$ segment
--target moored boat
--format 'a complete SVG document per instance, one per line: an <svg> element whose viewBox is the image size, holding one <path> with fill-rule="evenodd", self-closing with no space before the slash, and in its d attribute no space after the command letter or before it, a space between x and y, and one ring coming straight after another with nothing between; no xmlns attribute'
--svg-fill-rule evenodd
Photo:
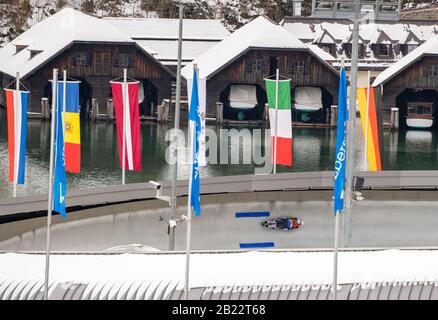
<svg viewBox="0 0 438 320"><path fill-rule="evenodd" d="M420 101L422 102L409 102L408 105L406 119L406 124L409 128L422 129L427 129L433 127L434 121L433 102L426 102Z"/></svg>

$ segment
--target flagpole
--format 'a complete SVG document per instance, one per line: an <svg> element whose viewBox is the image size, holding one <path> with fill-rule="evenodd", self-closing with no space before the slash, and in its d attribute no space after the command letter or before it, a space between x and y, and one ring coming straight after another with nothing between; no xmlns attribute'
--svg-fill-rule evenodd
<svg viewBox="0 0 438 320"><path fill-rule="evenodd" d="M66 112L66 93L67 89L66 91L67 79L67 72L65 69L63 72L63 112Z"/></svg>
<svg viewBox="0 0 438 320"><path fill-rule="evenodd" d="M122 146L122 185L125 185L126 181L125 167L126 157L126 115L127 95L128 97L127 90L128 90L127 85L127 69L124 69L123 92L123 122L122 120L123 125L122 136L123 136L122 141L123 139Z"/></svg>
<svg viewBox="0 0 438 320"><path fill-rule="evenodd" d="M187 207L187 225L186 248L186 253L185 276L185 281L184 294L185 300L189 300L189 282L190 264L190 260L191 238L191 221L192 215L191 208L192 180L193 168L192 164L190 172L188 196ZM190 145L190 153L193 160L193 141Z"/></svg>
<svg viewBox="0 0 438 320"><path fill-rule="evenodd" d="M184 7L181 2L179 5L179 25L178 48L177 77L176 92L174 127L174 143L178 140L177 136L177 132L180 126L180 111L181 89L181 75L182 53L182 41L183 25ZM177 215L177 191L178 169L178 151L177 146L174 145L173 154L175 158L173 166L172 174L171 209L171 219L175 219ZM173 251L175 246L175 232L176 227L171 227L169 231L169 251Z"/></svg>
<svg viewBox="0 0 438 320"><path fill-rule="evenodd" d="M50 253L50 240L51 220L52 216L53 194L53 174L54 152L54 136L56 116L57 96L57 87L58 69L53 69L52 95L52 111L50 143L50 164L49 169L48 202L47 228L46 233L46 252L45 275L45 285L44 296L45 300L48 300L49 280Z"/></svg>
<svg viewBox="0 0 438 320"><path fill-rule="evenodd" d="M278 130L278 114L279 86L279 70L277 67L276 72L276 94L275 98L276 104L275 109L276 107L275 116L275 128L274 147L274 174L278 173L277 172L277 144L278 138L277 140Z"/></svg>
<svg viewBox="0 0 438 320"><path fill-rule="evenodd" d="M15 145L14 152L14 170L13 191L13 197L15 198L17 195L17 191L18 171L18 164L19 156L17 156L19 153L19 149L18 151ZM20 74L18 71L16 74L16 81L15 102L15 106L20 107L22 107L22 105L19 106L17 105L19 92L19 84ZM14 111L14 130L16 130L17 126L17 113L18 112ZM16 140L19 133L15 132L15 138Z"/></svg>
<svg viewBox="0 0 438 320"><path fill-rule="evenodd" d="M335 230L334 251L334 259L333 280L333 294L334 300L337 300L337 296L338 276L338 261L339 241L339 236L340 220L340 216L341 212L337 212L335 216Z"/></svg>
<svg viewBox="0 0 438 320"><path fill-rule="evenodd" d="M367 158L368 138L368 134L369 118L369 114L370 94L370 85L371 75L371 71L368 71L367 93L366 115L366 122L365 137L365 141L364 160L364 171L367 171L368 168L367 163Z"/></svg>
<svg viewBox="0 0 438 320"><path fill-rule="evenodd" d="M190 262L191 236L191 225L192 215L191 204L193 169L193 163L195 154L194 141L196 133L196 128L193 128L193 130L190 130L190 120L189 122L188 128L190 137L189 142L189 146L191 163L190 164L190 170L188 195L187 208L187 225L186 248L186 256L185 277L185 281L184 294L185 300L189 300L189 284ZM198 76L197 64L194 64L193 67L196 74ZM190 107L191 107L189 102L189 114L190 112ZM192 96L193 94L193 88L192 86ZM198 79L195 80L198 81Z"/></svg>
<svg viewBox="0 0 438 320"><path fill-rule="evenodd" d="M334 253L333 276L333 283L332 287L333 291L333 296L334 300L337 300L338 275L338 253L339 249L340 231L340 214L342 213L342 209L340 212L336 212L335 214L335 218L334 249ZM341 62L341 71L343 70L345 66L345 62L344 57L342 57ZM344 112L344 110L339 110L339 107L338 110L338 120L339 122L339 118L340 112ZM342 102L338 101L338 105ZM349 119L343 119L345 120L343 121L347 120ZM344 187L343 191L344 189L345 191L345 185ZM337 134L339 134L338 131Z"/></svg>

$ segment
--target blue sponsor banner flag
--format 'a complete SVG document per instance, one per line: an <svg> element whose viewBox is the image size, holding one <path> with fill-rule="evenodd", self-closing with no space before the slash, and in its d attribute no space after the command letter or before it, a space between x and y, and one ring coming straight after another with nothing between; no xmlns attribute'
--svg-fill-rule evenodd
<svg viewBox="0 0 438 320"><path fill-rule="evenodd" d="M344 209L344 189L345 183L346 161L346 123L348 118L347 97L347 86L346 73L343 67L341 71L339 86L338 107L337 134L336 145L335 173L334 182L334 211L335 215Z"/></svg>
<svg viewBox="0 0 438 320"><path fill-rule="evenodd" d="M66 207L65 203L66 197L66 174L65 157L64 134L62 118L63 94L58 94L57 97L56 120L55 123L55 143L54 147L55 151L54 176L53 191L53 211L58 212L66 220ZM63 87L62 84L58 83L58 93L62 90Z"/></svg>
<svg viewBox="0 0 438 320"><path fill-rule="evenodd" d="M200 185L199 162L200 147L201 125L201 121L199 101L198 90L198 86L197 73L195 69L194 71L191 101L190 100L189 120L193 125L193 154L191 184L191 198L190 200L191 206L195 212L196 216L201 216L200 195Z"/></svg>

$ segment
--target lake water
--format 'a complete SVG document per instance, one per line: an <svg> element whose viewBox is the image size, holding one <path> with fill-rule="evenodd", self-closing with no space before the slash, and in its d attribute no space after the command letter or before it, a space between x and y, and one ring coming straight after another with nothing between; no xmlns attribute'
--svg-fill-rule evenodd
<svg viewBox="0 0 438 320"><path fill-rule="evenodd" d="M95 123L81 122L81 138L82 166L80 174L67 174L68 190L81 189L120 184L122 175L119 165L115 124L103 122ZM403 131L392 133L386 131L384 135L384 170L433 170L438 167L437 150L438 135L434 132L426 131ZM278 166L277 172L333 171L336 140L336 129L295 128L293 132L293 167ZM18 196L41 194L47 192L49 164L49 155L50 123L37 120L28 120L27 160L26 165L26 185L16 187ZM172 126L146 122L141 124L142 146L142 172L126 172L126 183L145 182L151 180L170 180L172 175L172 168L166 161L165 153L169 143L165 139L166 133ZM7 125L4 110L0 110L0 198L12 198L13 186L8 181ZM230 159L233 152L238 152L242 160L252 149L262 146L265 138L264 133L259 137L254 136L248 140L242 139L241 143L232 142L226 143L226 139L220 136L219 128L213 125L206 128L218 133L218 144L223 146L218 149L218 157L226 149ZM223 164L217 163L201 168L201 177L207 177L255 173L256 164ZM360 170L363 166L363 138L359 120L357 120L355 134L355 167ZM178 170L178 179L186 179L189 174L189 165L180 164ZM223 129L245 130L245 126L223 127ZM254 134L254 128L248 128L250 133ZM181 151L187 151L187 147L182 147Z"/></svg>

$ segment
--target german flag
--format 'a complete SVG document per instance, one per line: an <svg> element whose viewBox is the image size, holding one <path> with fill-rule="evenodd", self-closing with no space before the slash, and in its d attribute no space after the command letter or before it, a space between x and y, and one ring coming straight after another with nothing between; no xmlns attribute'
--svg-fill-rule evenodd
<svg viewBox="0 0 438 320"><path fill-rule="evenodd" d="M357 88L357 97L358 101L364 137L367 139L367 153L368 171L381 171L382 169L380 150L379 145L380 147L378 132L377 112L376 108L374 92L374 88L370 88L369 106L368 113L368 130L366 130L367 101L368 93L368 88ZM366 137L367 131L369 136Z"/></svg>

